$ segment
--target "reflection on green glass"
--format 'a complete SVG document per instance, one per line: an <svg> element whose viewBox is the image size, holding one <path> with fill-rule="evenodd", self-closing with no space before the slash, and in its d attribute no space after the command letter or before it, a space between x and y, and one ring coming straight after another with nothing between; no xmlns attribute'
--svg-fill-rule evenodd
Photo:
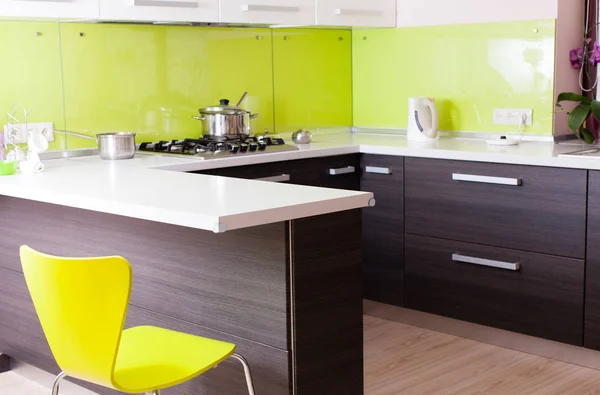
<svg viewBox="0 0 600 395"><path fill-rule="evenodd" d="M200 28L164 26L61 24L61 32L63 55L66 123L69 130L89 134L119 131L137 132L137 142L202 136L202 123L192 118L200 108L217 104L225 97L235 104L245 90L250 92L243 106L254 113L259 113L260 117L252 121L256 130L273 129L272 58L270 29ZM88 141L69 137L69 147L90 145Z"/></svg>
<svg viewBox="0 0 600 395"><path fill-rule="evenodd" d="M6 113L10 111L16 101L31 110L27 122L53 122L55 128L60 129L64 128L64 118L61 73L59 34L58 23L48 22L30 22L0 21L0 42L2 46L3 59L0 63L0 112L1 126L6 123ZM56 134L55 141L49 144L50 150L65 149L65 140L63 136ZM15 116L19 121L24 122L22 111Z"/></svg>
<svg viewBox="0 0 600 395"><path fill-rule="evenodd" d="M515 131L516 127L492 125L493 108L532 108L534 124L525 130L530 134L552 134L554 102L553 89L555 20L393 29L360 30L353 32L354 100L354 125L387 128L407 128L408 98L421 96L436 97L440 112L440 129L445 130L505 132Z"/></svg>

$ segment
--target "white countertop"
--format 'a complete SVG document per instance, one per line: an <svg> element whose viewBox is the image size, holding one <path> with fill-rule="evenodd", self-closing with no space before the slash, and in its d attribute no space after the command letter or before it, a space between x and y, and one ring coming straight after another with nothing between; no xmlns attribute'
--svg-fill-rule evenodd
<svg viewBox="0 0 600 395"><path fill-rule="evenodd" d="M557 144L546 142L523 142L517 147L489 147L485 141L469 139L441 139L435 147L409 144L404 137L390 135L333 133L316 136L312 144L304 145L297 151L248 156L241 155L219 159L204 160L168 155L139 154L131 161L104 161L97 157L86 157L45 161L46 168L43 172L31 175L18 173L13 176L0 177L0 195L4 195L188 227L220 232L365 207L373 197L371 193L336 190L185 173L218 168L308 158L356 153L363 153L516 164L600 170L600 159L562 157L558 155L587 147L581 143Z"/></svg>

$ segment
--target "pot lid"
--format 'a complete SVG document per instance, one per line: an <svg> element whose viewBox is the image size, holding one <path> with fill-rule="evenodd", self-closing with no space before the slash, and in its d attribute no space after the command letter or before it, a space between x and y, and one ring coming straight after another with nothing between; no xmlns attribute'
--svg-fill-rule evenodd
<svg viewBox="0 0 600 395"><path fill-rule="evenodd" d="M230 101L226 99L220 99L220 105L203 108L198 111L202 114L211 114L232 115L242 115L249 114L250 112L239 107L229 105Z"/></svg>

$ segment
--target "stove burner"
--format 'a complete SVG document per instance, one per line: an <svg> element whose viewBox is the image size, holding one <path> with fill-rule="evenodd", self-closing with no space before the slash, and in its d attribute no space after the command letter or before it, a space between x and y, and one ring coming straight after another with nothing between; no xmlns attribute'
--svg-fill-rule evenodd
<svg viewBox="0 0 600 395"><path fill-rule="evenodd" d="M139 151L161 153L175 154L191 156L211 157L225 155L232 155L240 153L255 153L272 151L280 151L297 150L298 147L287 145L282 138L262 137L250 137L246 139L228 140L208 138L176 140L153 142L145 142L140 145Z"/></svg>

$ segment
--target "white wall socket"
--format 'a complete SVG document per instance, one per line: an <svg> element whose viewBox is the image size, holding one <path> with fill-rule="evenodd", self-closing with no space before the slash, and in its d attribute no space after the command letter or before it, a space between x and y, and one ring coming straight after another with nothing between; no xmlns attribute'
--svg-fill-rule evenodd
<svg viewBox="0 0 600 395"><path fill-rule="evenodd" d="M4 125L4 130L5 142L15 144L23 144L27 143L28 139L27 129L33 133L42 133L46 138L50 142L54 141L54 131L52 122L43 122L41 123L36 123Z"/></svg>
<svg viewBox="0 0 600 395"><path fill-rule="evenodd" d="M497 125L520 125L524 115L526 118L526 125L528 126L532 125L533 121L532 114L532 109L506 109L498 108L494 109L493 118L493 123Z"/></svg>

